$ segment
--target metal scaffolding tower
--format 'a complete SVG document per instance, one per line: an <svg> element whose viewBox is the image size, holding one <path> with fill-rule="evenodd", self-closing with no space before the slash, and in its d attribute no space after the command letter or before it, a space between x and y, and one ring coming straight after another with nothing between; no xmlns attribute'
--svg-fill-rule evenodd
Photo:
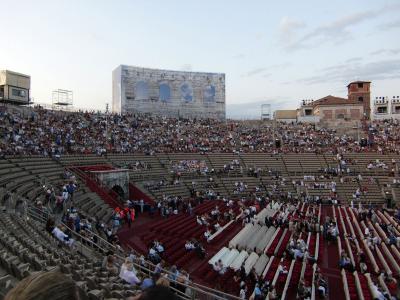
<svg viewBox="0 0 400 300"><path fill-rule="evenodd" d="M69 90L57 89L52 92L52 105L54 109L61 110L68 110L72 107L73 103L73 92Z"/></svg>

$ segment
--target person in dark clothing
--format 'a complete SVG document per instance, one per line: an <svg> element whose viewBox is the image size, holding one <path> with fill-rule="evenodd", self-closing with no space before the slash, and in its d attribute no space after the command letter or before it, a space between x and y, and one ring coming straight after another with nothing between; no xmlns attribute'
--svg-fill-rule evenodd
<svg viewBox="0 0 400 300"><path fill-rule="evenodd" d="M202 259L204 259L206 255L206 252L204 248L201 244L200 242L197 242L195 246L195 251L198 256Z"/></svg>
<svg viewBox="0 0 400 300"><path fill-rule="evenodd" d="M46 231L50 233L52 233L53 229L54 229L55 225L54 219L50 218L49 217L46 223Z"/></svg>
<svg viewBox="0 0 400 300"><path fill-rule="evenodd" d="M240 269L240 275L241 281L246 281L247 274L246 276L245 266L244 263L243 263Z"/></svg>

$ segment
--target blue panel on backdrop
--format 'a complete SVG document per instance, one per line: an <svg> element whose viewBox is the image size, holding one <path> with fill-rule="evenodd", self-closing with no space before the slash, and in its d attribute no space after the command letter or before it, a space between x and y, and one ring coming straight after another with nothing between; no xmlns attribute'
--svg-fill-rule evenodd
<svg viewBox="0 0 400 300"><path fill-rule="evenodd" d="M148 84L144 81L140 81L136 83L135 90L135 99L138 100L149 99L149 91Z"/></svg>
<svg viewBox="0 0 400 300"><path fill-rule="evenodd" d="M161 83L159 86L159 99L164 102L169 102L171 99L171 90L170 86L166 83Z"/></svg>
<svg viewBox="0 0 400 300"><path fill-rule="evenodd" d="M207 85L204 89L204 101L209 102L214 102L215 100L216 91L215 86L211 85Z"/></svg>
<svg viewBox="0 0 400 300"><path fill-rule="evenodd" d="M180 88L181 92L182 101L183 100L187 102L191 102L193 99L193 90L190 84L188 83L183 83Z"/></svg>

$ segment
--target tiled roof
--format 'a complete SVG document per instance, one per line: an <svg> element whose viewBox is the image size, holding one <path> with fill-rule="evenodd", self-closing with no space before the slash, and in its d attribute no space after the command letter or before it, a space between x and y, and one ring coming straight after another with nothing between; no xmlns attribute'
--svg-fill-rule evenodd
<svg viewBox="0 0 400 300"><path fill-rule="evenodd" d="M355 105L353 104L358 104L362 105L362 103L358 101L351 100L344 98L337 97L330 95L327 96L320 99L316 100L312 103L313 107L317 106L326 105L343 105L350 104Z"/></svg>
<svg viewBox="0 0 400 300"><path fill-rule="evenodd" d="M354 82L350 82L347 86L348 88L351 84L364 83L372 83L369 81L352 81Z"/></svg>

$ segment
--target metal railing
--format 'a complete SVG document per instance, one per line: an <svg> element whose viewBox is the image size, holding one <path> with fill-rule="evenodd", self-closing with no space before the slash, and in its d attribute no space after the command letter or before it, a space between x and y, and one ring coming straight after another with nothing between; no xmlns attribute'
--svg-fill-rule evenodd
<svg viewBox="0 0 400 300"><path fill-rule="evenodd" d="M191 281L187 284L181 283L168 276L168 280L176 285L185 287L185 293L171 286L169 287L176 292L181 299L200 299L209 300L214 299L219 300L223 300L227 299L232 300L240 300L240 298L196 283ZM93 253L93 250L97 250L99 254L104 254L110 251L114 253L119 262L123 262L126 256L125 253L98 235L92 232L97 238L98 242L96 244L91 240L72 230L70 232L72 238L77 242L76 246L78 251L82 253L85 251L89 251ZM32 206L27 206L25 211L26 215L35 220L45 224L51 215L47 212ZM153 274L156 267L152 262L146 260L144 265L140 264L139 259L141 255L129 246L130 252L133 252L137 260L133 262L134 266L140 270L141 272L150 276ZM165 269L162 269L162 273L169 275L176 275ZM67 228L69 227L63 223L60 223Z"/></svg>

